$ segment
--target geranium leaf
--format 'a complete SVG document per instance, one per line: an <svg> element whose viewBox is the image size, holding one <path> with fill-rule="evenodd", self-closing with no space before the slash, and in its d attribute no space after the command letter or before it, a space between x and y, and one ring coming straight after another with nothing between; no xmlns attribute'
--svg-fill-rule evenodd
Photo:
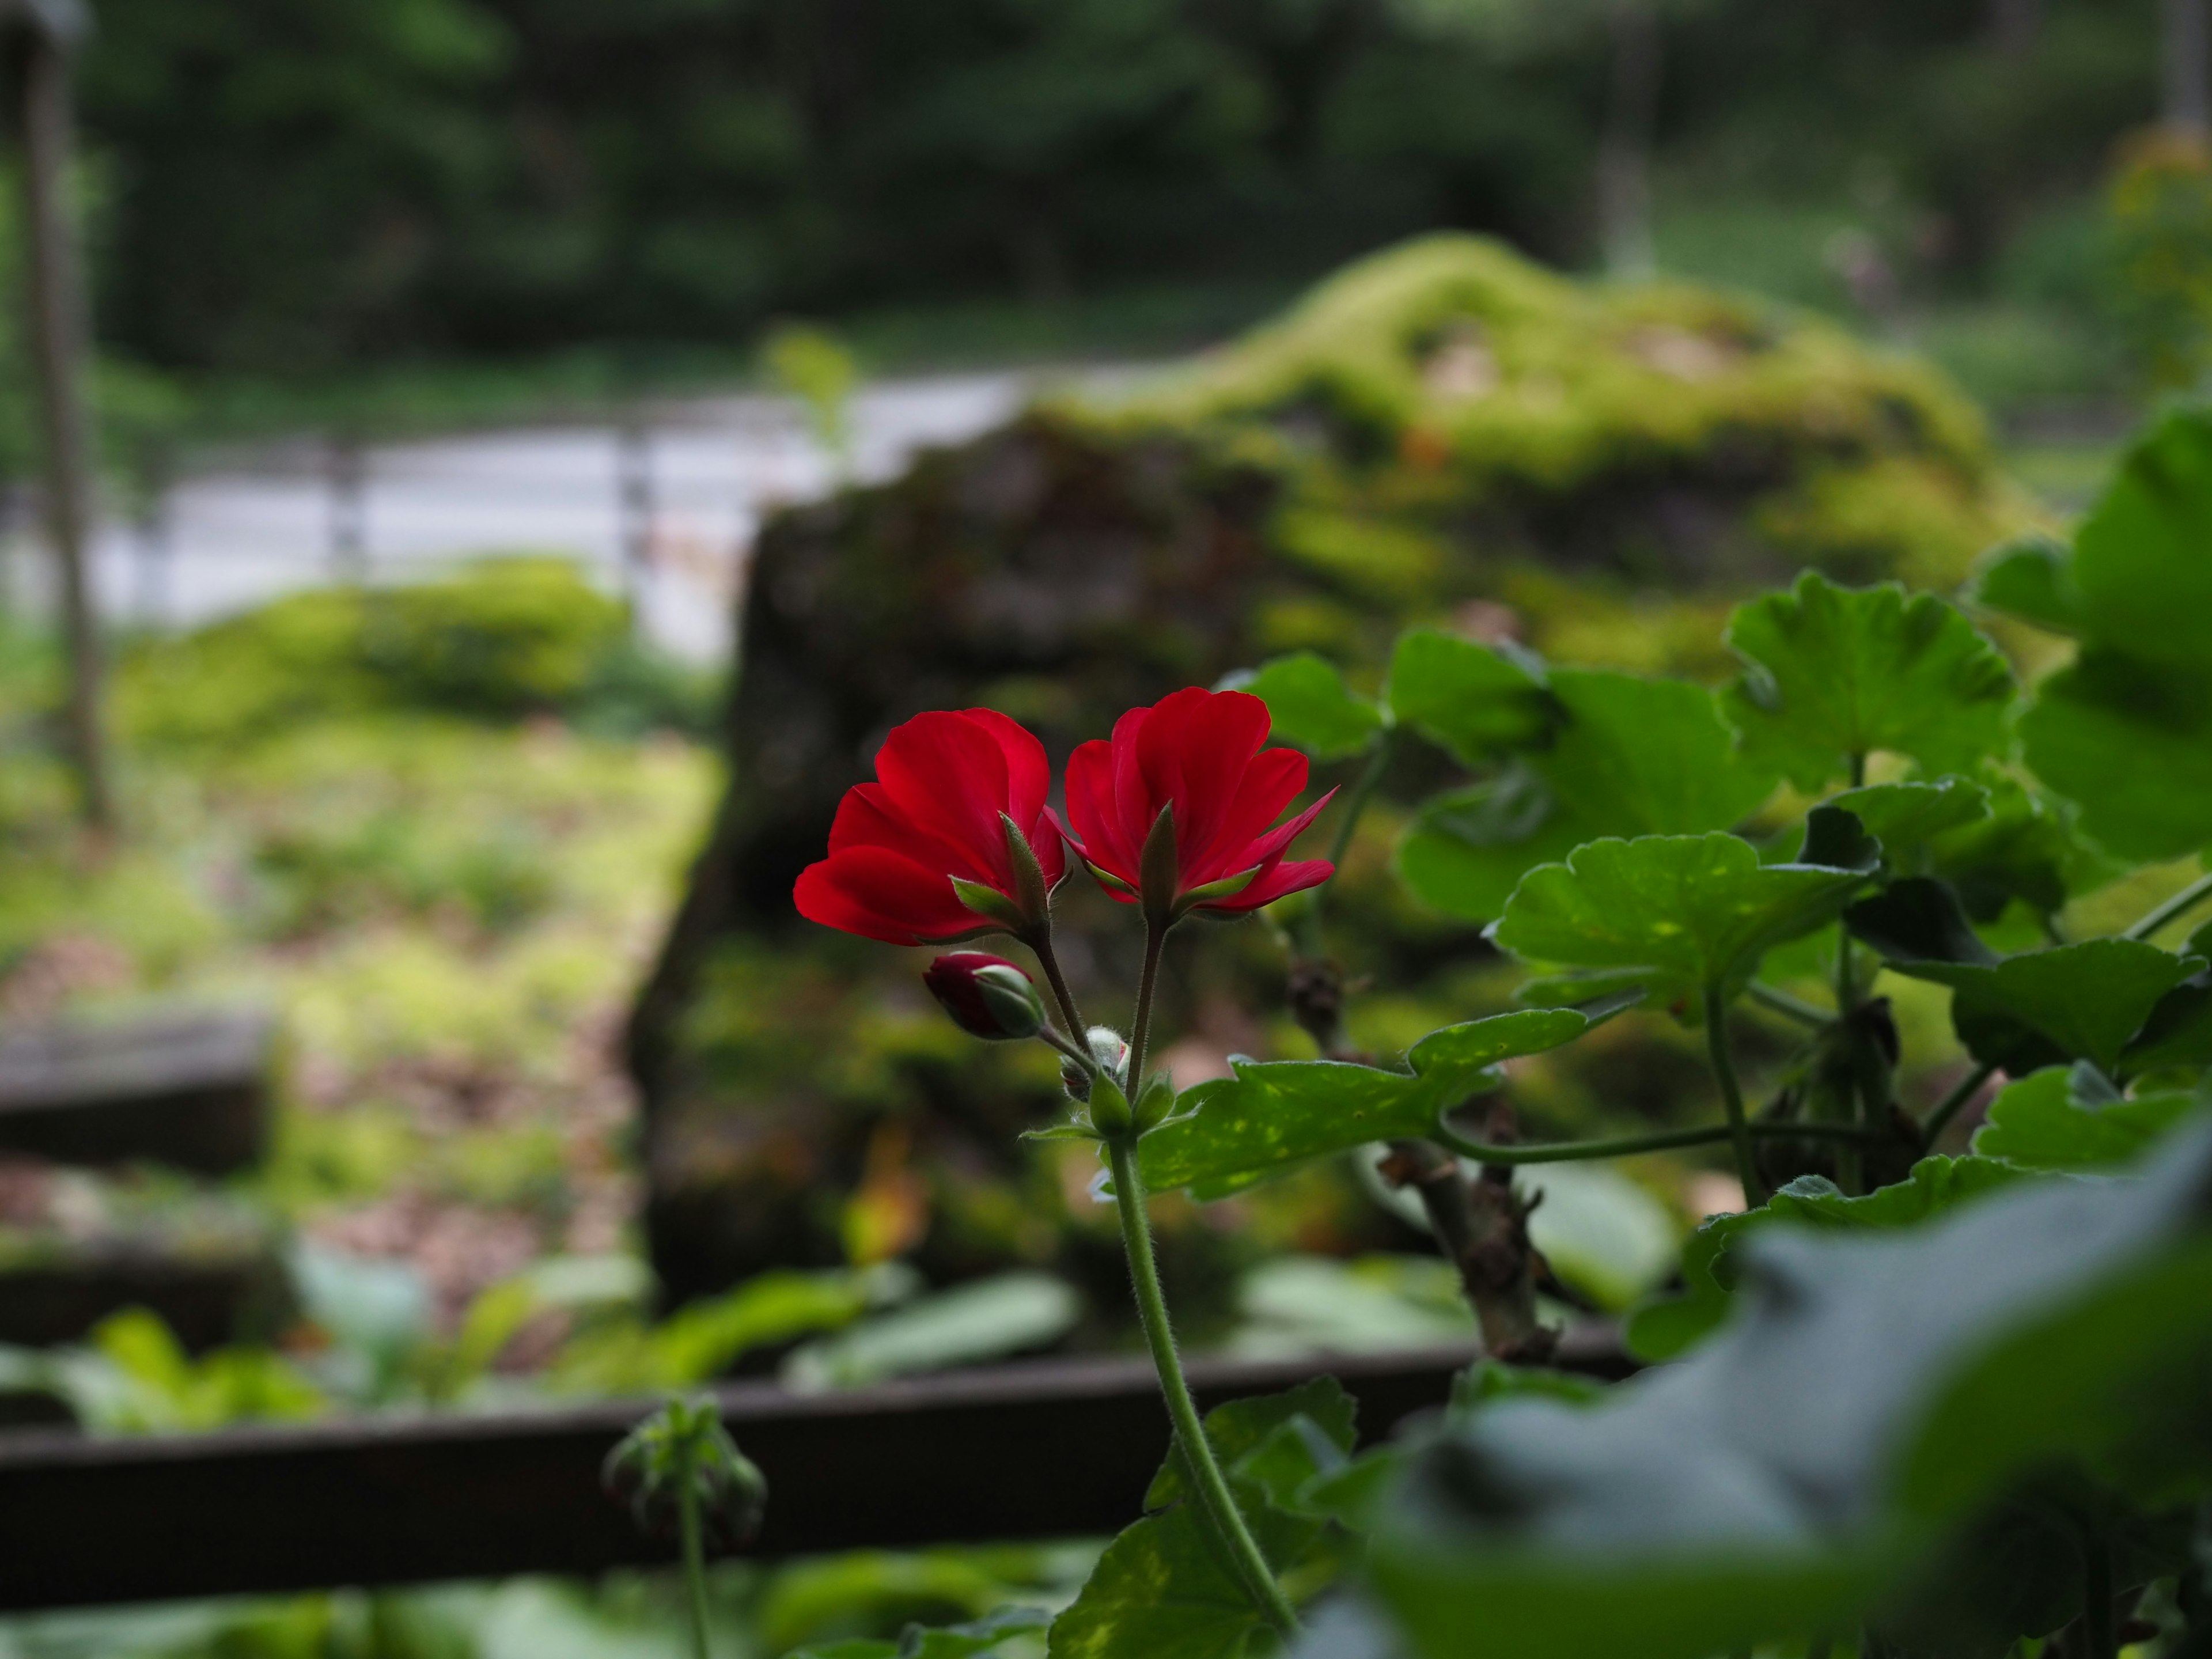
<svg viewBox="0 0 2212 1659"><path fill-rule="evenodd" d="M1981 921L1996 921L2015 898L2045 916L2056 915L2073 895L2090 890L2118 877L2123 868L2078 836L2066 811L2011 779L1998 776L1988 783L1988 816L1935 835L1928 848L1928 871L1953 885L1966 914Z"/></svg>
<svg viewBox="0 0 2212 1659"><path fill-rule="evenodd" d="M1559 710L1547 692L1541 665L1522 653L1504 652L1442 633L1416 630L1401 636L1395 649L1386 696L1395 720L1445 747L1468 766L1480 765L1500 754L1538 744L1559 719Z"/></svg>
<svg viewBox="0 0 2212 1659"><path fill-rule="evenodd" d="M1953 987L1953 1022L1960 1039L1978 1060L2016 1073L2064 1060L2087 1060L2109 1074L2117 1069L2122 1053L2165 995L2204 966L2200 958L2184 957L2138 941L2116 939L2092 940L1997 960L1948 961L1889 956L1887 965L1898 973ZM1886 951L1899 940L1869 934L1861 923L1864 911L1853 908L1853 930Z"/></svg>
<svg viewBox="0 0 2212 1659"><path fill-rule="evenodd" d="M2074 635L2083 628L2081 600L2073 584L2070 547L2045 535L2031 534L1999 546L1987 556L1972 580L1972 599L1979 605L2008 614L2057 632Z"/></svg>
<svg viewBox="0 0 2212 1659"><path fill-rule="evenodd" d="M2164 1072L2212 1067L2212 969L2197 973L2163 995L2121 1055L2116 1074L2124 1078ZM2185 950L2188 955L2203 957L2207 941L2202 931Z"/></svg>
<svg viewBox="0 0 2212 1659"><path fill-rule="evenodd" d="M1578 1037L1614 1010L1602 1007L1594 1013L1574 1008L1530 1009L1499 1015L1434 1031L1410 1050L1411 1073L1330 1060L1256 1062L1232 1058L1232 1077L1200 1083L1178 1097L1177 1117L1139 1142L1145 1182L1155 1190L1188 1187L1199 1199L1223 1197L1312 1160L1376 1140L1425 1135L1442 1114L1501 1080L1495 1068L1504 1059L1555 1048Z"/></svg>
<svg viewBox="0 0 2212 1659"><path fill-rule="evenodd" d="M2132 1099L2116 1097L2100 1079L2080 1067L2051 1066L2009 1084L1991 1103L1985 1123L1974 1133L1973 1150L1981 1158L2036 1169L2079 1169L2125 1164L2139 1157L2191 1110L2209 1103L2202 1091L2168 1091Z"/></svg>
<svg viewBox="0 0 2212 1659"><path fill-rule="evenodd" d="M2141 1179L2027 1180L1900 1233L1820 1237L1784 1224L1744 1240L1729 1324L1692 1356L1616 1387L1595 1407L1527 1398L1503 1401L1413 1449L1374 1516L1364 1577L1370 1607L1388 1621L1376 1650L1458 1659L1475 1630L1490 1659L1686 1659L1796 1641L1880 1613L1910 1650L1927 1633L1929 1651L2002 1653L2013 1637L2048 1632L2052 1597L2022 1598L1999 1553L2017 1542L2022 1483L2038 1471L2090 1471L2147 1506L2185 1503L2212 1486L2202 1382L2212 1358L2212 1252L2202 1196L2212 1175L2212 1133L2176 1142Z"/></svg>
<svg viewBox="0 0 2212 1659"><path fill-rule="evenodd" d="M1355 1445L1357 1404L1334 1377L1322 1376L1278 1395L1227 1402L1206 1413L1203 1421L1208 1438L1223 1466L1236 1470L1276 1432L1301 1417L1312 1425L1340 1457L1348 1457ZM1171 1450L1148 1491L1144 1504L1147 1510L1158 1510L1189 1495L1188 1476L1180 1450ZM1318 1462L1298 1477L1298 1485L1322 1472Z"/></svg>
<svg viewBox="0 0 2212 1659"><path fill-rule="evenodd" d="M2083 830L2115 854L2147 861L2179 857L2212 842L2212 668L2153 662L2094 641L2086 644L2075 663L2043 680L2020 725L2027 761L2044 784L2078 805Z"/></svg>
<svg viewBox="0 0 2212 1659"><path fill-rule="evenodd" d="M1520 878L1536 866L1564 859L1575 847L1601 837L1691 833L1729 828L1757 809L1772 790L1775 771L1739 754L1707 691L1686 682L1648 680L1613 672L1555 670L1547 681L1562 719L1547 747L1529 752L1492 781L1439 799L1424 808L1400 848L1400 870L1416 896L1445 913L1480 921L1497 918Z"/></svg>
<svg viewBox="0 0 2212 1659"><path fill-rule="evenodd" d="M1740 608L1729 622L1726 641L1747 665L1743 675L1723 694L1723 713L1741 735L1746 750L1811 791L1849 773L1852 758L1885 751L1910 757L1930 774L1971 771L2006 747L2006 720L2016 688L2004 659L1960 611L1932 594L1911 596L1893 583L1861 591L1840 587L1817 573L1807 572L1788 592L1766 595Z"/></svg>
<svg viewBox="0 0 2212 1659"><path fill-rule="evenodd" d="M1246 671L1224 678L1219 689L1242 690L1261 697L1268 706L1273 738L1297 747L1322 762L1339 759L1364 750L1384 726L1383 712L1372 702L1352 694L1335 665L1311 652L1300 652L1269 660L1255 671Z"/></svg>
<svg viewBox="0 0 2212 1659"><path fill-rule="evenodd" d="M1933 782L1893 782L1848 790L1831 797L1824 805L1846 811L1881 845L1882 862L1887 869L1897 874L1917 873L1931 861L1939 839L1990 816L1990 793L1984 787L1958 776L1947 776ZM1801 848L1798 862L1816 862L1810 849Z"/></svg>
<svg viewBox="0 0 2212 1659"><path fill-rule="evenodd" d="M1647 970L1655 995L1665 1000L1695 998L1708 985L1730 994L1748 979L1765 950L1834 919L1876 867L1870 848L1853 868L1803 864L1761 865L1750 845L1724 832L1698 836L1597 841L1577 848L1566 861L1534 869L1522 880L1491 934L1500 946L1532 963L1576 969Z"/></svg>

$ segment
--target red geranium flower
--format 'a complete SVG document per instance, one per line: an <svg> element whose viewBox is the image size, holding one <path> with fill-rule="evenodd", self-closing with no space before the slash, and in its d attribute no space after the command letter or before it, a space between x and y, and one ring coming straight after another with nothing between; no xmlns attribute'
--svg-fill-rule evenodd
<svg viewBox="0 0 2212 1659"><path fill-rule="evenodd" d="M848 789L833 822L827 858L802 872L793 892L799 913L821 924L893 944L938 943L999 930L1019 934L1045 924L1050 891L1066 874L1066 859L1056 823L1045 808L1050 768L1039 739L1010 718L988 709L926 712L891 731L876 757L877 782Z"/></svg>
<svg viewBox="0 0 2212 1659"><path fill-rule="evenodd" d="M1110 739L1079 745L1067 764L1065 835L1110 894L1125 902L1142 902L1153 922L1170 922L1193 909L1245 912L1328 879L1335 867L1328 860L1285 861L1284 853L1328 802L1328 795L1286 823L1268 827L1307 784L1306 757L1290 749L1262 749L1272 723L1265 702L1250 694L1189 688L1121 716Z"/></svg>

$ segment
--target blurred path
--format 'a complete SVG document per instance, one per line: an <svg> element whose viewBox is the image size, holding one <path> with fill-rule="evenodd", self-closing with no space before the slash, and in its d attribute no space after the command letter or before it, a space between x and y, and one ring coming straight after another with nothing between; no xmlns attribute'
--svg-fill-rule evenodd
<svg viewBox="0 0 2212 1659"><path fill-rule="evenodd" d="M196 624L289 590L337 580L356 568L373 580L407 579L469 556L497 551L557 552L582 559L611 590L634 586L647 636L692 659L715 660L728 652L733 596L759 520L775 507L820 495L835 483L835 466L811 438L799 405L786 398L751 395L641 405L636 426L583 425L489 431L367 447L349 463L317 439L240 451L200 464L174 484L150 527L112 518L103 524L94 555L98 591L108 621L167 628ZM854 475L868 481L891 476L921 447L967 440L1009 416L1040 390L1108 391L1141 371L1103 368L987 373L882 382L863 388L850 405ZM7 591L36 615L47 607L46 562L40 545L17 526L7 551Z"/></svg>

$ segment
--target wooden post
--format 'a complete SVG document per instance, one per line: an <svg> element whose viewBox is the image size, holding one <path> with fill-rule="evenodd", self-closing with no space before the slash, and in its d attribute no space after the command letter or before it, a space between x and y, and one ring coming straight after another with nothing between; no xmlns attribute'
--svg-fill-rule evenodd
<svg viewBox="0 0 2212 1659"><path fill-rule="evenodd" d="M70 8L19 0L0 9L0 24L6 27L21 142L29 332L43 427L45 514L59 575L64 630L71 668L67 727L84 819L103 830L114 822L102 723L99 633L88 562L91 512L90 434L82 384L87 307L67 192L72 121L68 47L82 21Z"/></svg>

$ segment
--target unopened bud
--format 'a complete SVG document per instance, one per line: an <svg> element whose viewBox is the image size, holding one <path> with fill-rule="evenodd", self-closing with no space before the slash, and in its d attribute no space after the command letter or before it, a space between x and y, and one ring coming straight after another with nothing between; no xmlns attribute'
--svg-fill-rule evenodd
<svg viewBox="0 0 2212 1659"><path fill-rule="evenodd" d="M1102 1073L1093 1084L1089 1103L1089 1115L1092 1127L1101 1135L1112 1138L1127 1134L1134 1127L1135 1118L1130 1103L1119 1081Z"/></svg>
<svg viewBox="0 0 2212 1659"><path fill-rule="evenodd" d="M1109 1027L1100 1025L1089 1028L1085 1035L1085 1044L1096 1065L1118 1081L1126 1085L1128 1045L1120 1034ZM1062 1063L1061 1079L1069 1096L1082 1102L1090 1098L1090 1073L1072 1059Z"/></svg>
<svg viewBox="0 0 2212 1659"><path fill-rule="evenodd" d="M1156 1127L1174 1110L1176 1094L1170 1075L1164 1070L1154 1072L1146 1081L1133 1106L1134 1122L1140 1134Z"/></svg>
<svg viewBox="0 0 2212 1659"><path fill-rule="evenodd" d="M956 952L937 957L923 973L924 983L958 1027L985 1040L1016 1040L1036 1036L1045 1023L1044 1011L1032 980L1017 963L982 952Z"/></svg>

